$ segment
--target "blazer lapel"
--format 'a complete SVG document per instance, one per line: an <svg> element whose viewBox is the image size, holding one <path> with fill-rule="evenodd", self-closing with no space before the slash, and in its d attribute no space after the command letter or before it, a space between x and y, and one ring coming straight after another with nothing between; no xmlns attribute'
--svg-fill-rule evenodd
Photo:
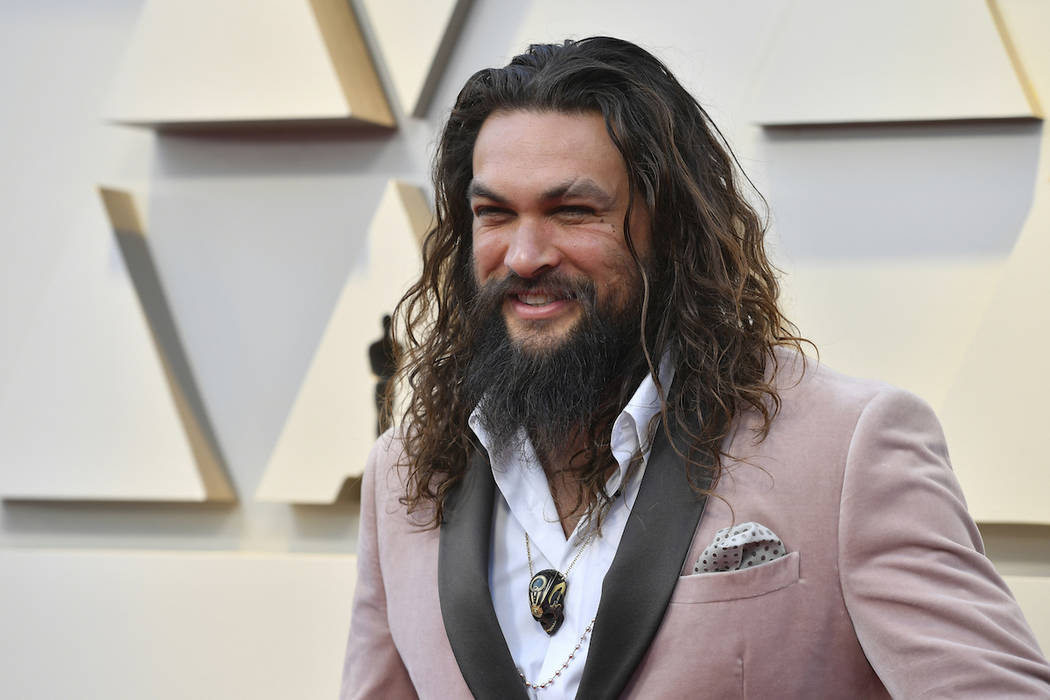
<svg viewBox="0 0 1050 700"><path fill-rule="evenodd" d="M492 517L495 486L488 461L480 449L472 459L463 481L451 494L447 502L439 539L438 578L440 606L447 635L459 667L469 689L476 698L527 698L525 690L501 631L492 603L488 573Z"/></svg>
<svg viewBox="0 0 1050 700"><path fill-rule="evenodd" d="M635 504L629 517L616 554L605 578L593 633L577 698L613 698L621 693L647 650L660 624L706 504L706 496L698 497L690 484L682 459L675 453L661 429L656 437ZM700 488L710 488L710 472L696 476Z"/></svg>

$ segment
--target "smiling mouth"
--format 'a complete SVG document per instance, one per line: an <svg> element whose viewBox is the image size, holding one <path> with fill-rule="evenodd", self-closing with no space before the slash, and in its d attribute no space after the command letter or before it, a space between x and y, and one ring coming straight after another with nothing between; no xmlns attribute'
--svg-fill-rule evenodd
<svg viewBox="0 0 1050 700"><path fill-rule="evenodd" d="M526 305L534 307L544 306L550 304L560 301L572 300L575 296L567 292L552 292L532 290L518 293L512 293L510 297Z"/></svg>

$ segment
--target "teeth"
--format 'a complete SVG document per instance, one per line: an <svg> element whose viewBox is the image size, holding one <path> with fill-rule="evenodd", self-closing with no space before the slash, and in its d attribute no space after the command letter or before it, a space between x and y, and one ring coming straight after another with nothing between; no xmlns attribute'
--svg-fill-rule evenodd
<svg viewBox="0 0 1050 700"><path fill-rule="evenodd" d="M525 304L533 306L539 306L552 303L563 298L559 296L554 296L542 293L522 293L517 295L518 299Z"/></svg>

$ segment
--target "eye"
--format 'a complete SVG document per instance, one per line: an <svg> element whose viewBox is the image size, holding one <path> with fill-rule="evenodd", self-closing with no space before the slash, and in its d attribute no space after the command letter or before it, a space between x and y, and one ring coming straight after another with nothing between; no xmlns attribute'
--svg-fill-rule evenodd
<svg viewBox="0 0 1050 700"><path fill-rule="evenodd" d="M589 206L579 205L568 205L556 208L555 215L562 219L572 221L576 221L590 218L596 215L595 210Z"/></svg>
<svg viewBox="0 0 1050 700"><path fill-rule="evenodd" d="M489 205L479 205L473 208L474 218L484 223L492 223L501 221L507 219L513 215L511 211L501 207Z"/></svg>

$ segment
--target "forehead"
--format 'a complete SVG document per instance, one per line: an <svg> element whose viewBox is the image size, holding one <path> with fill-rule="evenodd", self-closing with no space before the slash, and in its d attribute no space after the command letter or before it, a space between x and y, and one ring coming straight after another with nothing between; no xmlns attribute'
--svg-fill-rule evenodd
<svg viewBox="0 0 1050 700"><path fill-rule="evenodd" d="M552 181L566 182L586 178L615 194L626 188L627 174L622 157L610 138L602 115L596 112L574 113L517 110L495 112L486 119L479 132L473 151L474 184L482 184L485 188L510 187L549 186Z"/></svg>

